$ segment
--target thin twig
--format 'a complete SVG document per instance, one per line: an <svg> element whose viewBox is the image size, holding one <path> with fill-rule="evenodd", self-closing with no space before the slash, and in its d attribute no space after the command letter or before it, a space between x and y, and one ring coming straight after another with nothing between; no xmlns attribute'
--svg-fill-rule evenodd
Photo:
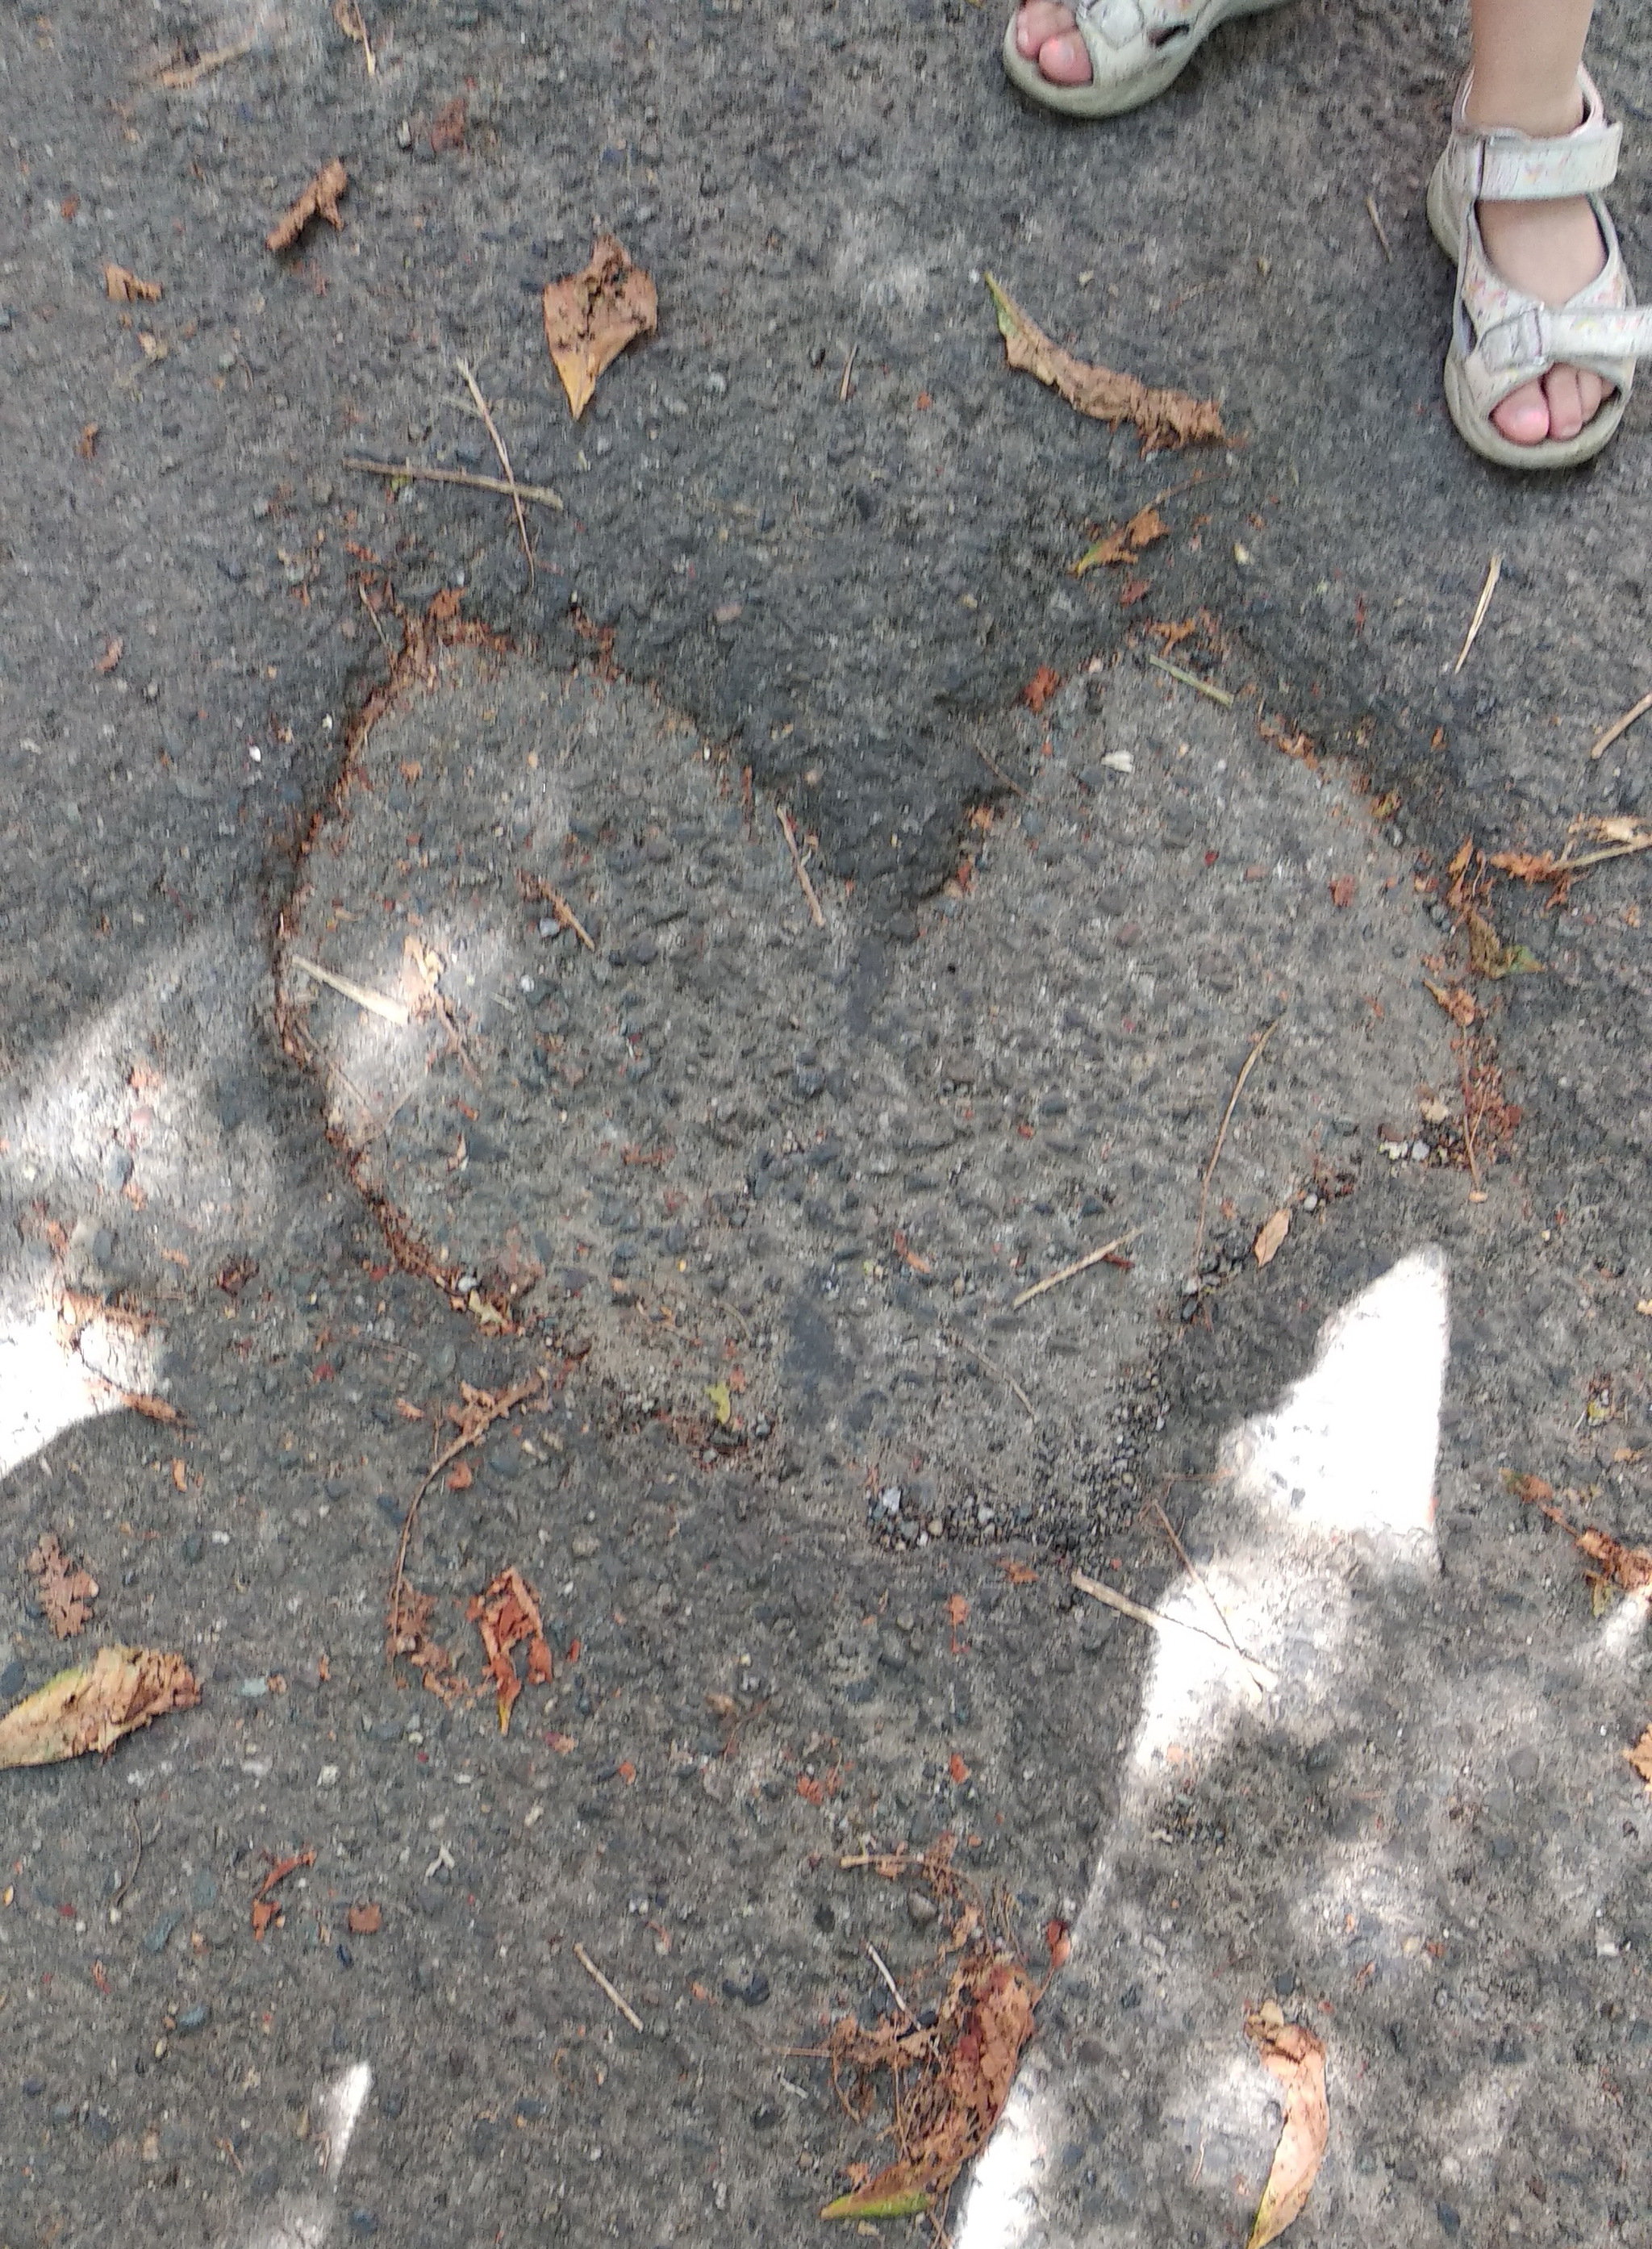
<svg viewBox="0 0 1652 2249"><path fill-rule="evenodd" d="M1133 1228L1026 1289L1013 1299L1010 1310L1018 1310L1042 1294L1103 1262L1114 1262L1128 1269L1128 1261L1118 1259L1115 1253L1140 1229Z"/></svg>
<svg viewBox="0 0 1652 2249"><path fill-rule="evenodd" d="M839 402L846 402L850 394L850 382L852 372L858 349L858 340L850 348L843 368L838 395Z"/></svg>
<svg viewBox="0 0 1652 2249"><path fill-rule="evenodd" d="M1478 1197L1482 1192L1474 1144L1472 1107L1467 1063L1468 1035L1466 1031L1462 1035L1458 1053L1461 1088L1463 1104L1463 1132L1465 1152L1470 1173L1473 1193Z"/></svg>
<svg viewBox="0 0 1652 2249"><path fill-rule="evenodd" d="M1244 1664L1259 1695L1266 1693L1260 1674L1239 1644L1224 1612L1192 1561L1169 1518L1161 1501L1154 1496L1152 1503L1173 1550L1216 1621L1233 1652Z"/></svg>
<svg viewBox="0 0 1652 2249"><path fill-rule="evenodd" d="M946 1329L941 1331L954 1346L963 1349L989 1373L1008 1386L1034 1420L1037 1420L1036 1412L1026 1391L1008 1372L955 1330Z"/></svg>
<svg viewBox="0 0 1652 2249"><path fill-rule="evenodd" d="M1644 695L1628 711L1600 736L1591 747L1589 753L1591 760L1597 760L1641 718L1652 709L1652 691Z"/></svg>
<svg viewBox="0 0 1652 2249"><path fill-rule="evenodd" d="M159 1818L147 1839L142 1833L135 1801L128 1801L128 1809L131 1818L135 1846L134 1856L130 1869L110 1900L111 1910L120 1908L134 1884L140 1870L146 1845L153 1843L158 1836L162 1823Z"/></svg>
<svg viewBox="0 0 1652 2249"><path fill-rule="evenodd" d="M226 65L250 53L255 44L254 37L250 37L213 51L199 58L194 64L176 65L162 71L158 76L158 84L169 90L189 89Z"/></svg>
<svg viewBox="0 0 1652 2249"><path fill-rule="evenodd" d="M777 804L775 808L777 818L798 880L806 899L812 921L816 927L825 927L825 917L798 845L792 821L786 808Z"/></svg>
<svg viewBox="0 0 1652 2249"><path fill-rule="evenodd" d="M934 2030L922 2024L903 1993L876 1946L868 1940L866 1950L899 2007L915 2029L924 2033L933 2051L937 2050Z"/></svg>
<svg viewBox="0 0 1652 2249"><path fill-rule="evenodd" d="M510 492L523 550L528 566L530 586L537 575L521 499L508 454L485 396L467 361L461 357L455 362L469 389L499 460Z"/></svg>
<svg viewBox="0 0 1652 2249"><path fill-rule="evenodd" d="M357 0L334 0L334 19L342 31L363 49L366 74L370 80L376 76L377 63L368 31L363 10Z"/></svg>
<svg viewBox="0 0 1652 2249"><path fill-rule="evenodd" d="M985 765L1013 794L1025 801L1029 801L1029 792L1015 781L1001 768L980 744L972 745Z"/></svg>
<svg viewBox="0 0 1652 2249"><path fill-rule="evenodd" d="M1501 574L1503 559L1499 554L1492 553L1484 581L1461 649L1452 668L1453 675L1461 673L1483 625Z"/></svg>
<svg viewBox="0 0 1652 2249"><path fill-rule="evenodd" d="M365 586L358 582L358 594L361 605L368 614L387 657L394 664L395 658L389 642L376 612L368 597Z"/></svg>
<svg viewBox="0 0 1652 2249"><path fill-rule="evenodd" d="M1283 1020L1283 1015L1277 1017L1256 1037L1239 1070L1226 1108L1201 1181L1191 1269L1196 1276L1201 1251L1209 1186L1224 1145L1228 1129L1250 1071L1271 1035Z"/></svg>
<svg viewBox="0 0 1652 2249"><path fill-rule="evenodd" d="M1593 852L1557 861L1545 877L1569 875L1594 865L1642 852L1652 848L1652 833L1645 836L1611 845Z"/></svg>
<svg viewBox="0 0 1652 2249"><path fill-rule="evenodd" d="M1146 656L1147 664L1224 708L1231 708L1236 698L1233 693L1201 678L1155 653L1148 651Z"/></svg>
<svg viewBox="0 0 1652 2249"><path fill-rule="evenodd" d="M1393 263L1393 251L1373 195L1367 193L1365 198L1365 205L1383 251L1386 262Z"/></svg>
<svg viewBox="0 0 1652 2249"><path fill-rule="evenodd" d="M334 990L366 1011L374 1014L401 1028L406 1028L410 1020L410 1012L405 1004L354 982L300 955L290 955L293 966L312 980Z"/></svg>
<svg viewBox="0 0 1652 2249"><path fill-rule="evenodd" d="M595 952L595 943L565 898L540 877L519 869L517 878L518 891L527 902L548 904L560 930L571 931L585 950Z"/></svg>
<svg viewBox="0 0 1652 2249"><path fill-rule="evenodd" d="M575 1957L616 2008L638 2033L645 2032L643 2021L608 1977L594 1963L582 1943L576 1942L573 1948Z"/></svg>
<svg viewBox="0 0 1652 2249"><path fill-rule="evenodd" d="M562 499L548 486L524 484L462 471L403 463L399 464L357 456L342 456L341 465L346 469L395 479L411 479L448 484L530 500L561 512L565 512Z"/></svg>
<svg viewBox="0 0 1652 2249"><path fill-rule="evenodd" d="M1069 1580L1077 1590L1127 1616L1161 1632L1180 1631L1201 1638L1232 1660L1236 1653L1229 1642L1188 1620L1140 1605L1075 1569ZM1279 1683L1277 1672L1239 1652L1237 1658L1257 1684L1264 1684L1264 1691L1271 1691Z"/></svg>

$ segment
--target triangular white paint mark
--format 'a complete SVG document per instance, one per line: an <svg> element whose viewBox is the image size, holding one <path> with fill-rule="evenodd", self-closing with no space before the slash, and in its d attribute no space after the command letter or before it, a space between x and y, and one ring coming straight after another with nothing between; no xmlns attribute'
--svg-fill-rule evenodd
<svg viewBox="0 0 1652 2249"><path fill-rule="evenodd" d="M1408 1255L1325 1324L1314 1365L1277 1408L1239 1428L1228 1446L1232 1541L1202 1573L1245 1650L1283 1673L1271 1715L1284 1718L1293 1702L1313 1702L1334 1677L1349 1614L1336 1551L1358 1537L1380 1569L1428 1572L1435 1567L1433 1481L1449 1331L1447 1267L1442 1253L1431 1248ZM1170 1771L1165 1751L1194 1742L1205 1760L1255 1706L1236 1667L1209 1640L1174 1633L1158 1635L1112 1838L1098 1860L1074 1934L1073 1968L1097 1956L1124 1902L1111 1891L1120 1849L1150 1830ZM1070 2137L1065 2096L1036 2049L974 2172L955 2240L958 2249L1022 2249L1043 2222L1038 2188L1053 2151ZM1231 2113L1248 2096L1242 2079L1201 2088L1208 2113ZM1160 1606L1205 1627L1209 1614L1193 1589L1178 1585Z"/></svg>

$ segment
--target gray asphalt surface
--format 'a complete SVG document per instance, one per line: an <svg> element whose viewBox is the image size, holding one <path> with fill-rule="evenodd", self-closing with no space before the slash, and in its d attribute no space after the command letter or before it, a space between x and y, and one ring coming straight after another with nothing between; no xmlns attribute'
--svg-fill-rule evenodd
<svg viewBox="0 0 1652 2249"><path fill-rule="evenodd" d="M904 1889L838 1860L946 1832L1036 1959L1050 1915L1078 1932L981 2193L952 2204L966 2244L1243 2239L1278 2126L1241 2021L1269 1996L1327 2041L1332 2136L1300 2241L1647 2241L1646 1794L1621 1755L1649 1720L1640 1609L1593 1606L1575 1554L1510 1483L1541 1476L1572 1517L1649 1541L1646 859L1595 868L1563 902L1499 881L1477 903L1527 973L1478 975L1442 870L1457 845L1560 850L1578 818L1648 815L1645 727L1592 761L1590 741L1648 687L1646 405L1592 471L1541 485L1492 472L1458 447L1437 395L1449 289L1420 206L1462 52L1455 18L1302 5L1220 34L1164 102L1104 130L1063 128L1008 93L985 10L595 6L374 11L375 75L326 11L10 14L0 30L0 1692L10 1702L97 1637L181 1648L203 1700L100 1760L2 1776L0 2241L796 2241L877 2134L841 2112L816 2048L828 2020L923 1969L936 1939ZM539 1591L556 1668L499 1730L488 1696L444 1704L386 1668L383 1611L403 1514L464 1394L542 1381L427 1497L408 1572L471 1682L481 1661L465 1601L512 1566ZM1221 399L1232 449L1149 459L1003 367L985 272L1078 354ZM662 320L572 425L547 364L537 297L607 226L656 279ZM1154 1500L1280 1686L1255 1708L1071 1588L1075 1563L1147 1603L1191 1600ZM474 366L520 476L553 486L530 582L506 502L355 476L346 452L491 471L455 362ZM1603 10L1590 59L1628 131L1615 210L1632 272L1648 270L1648 61L1622 8ZM23 1564L48 1529L99 1580L94 1627L56 1643ZM330 155L350 169L342 226L268 254L272 217ZM1131 572L1069 570L1094 533L1180 485ZM367 1014L295 959L414 1005L424 946L452 1025ZM409 630L425 661L370 732L358 719ZM418 622L444 589L497 645L465 650ZM1015 1310L1015 1296L1128 1229L1125 1255ZM1249 1042L1276 1018L1208 1186L1204 1167ZM313 1850L259 1938L249 1909L272 1862ZM812 920L774 805L814 838ZM1503 574L1470 657L1451 670L1492 554ZM1149 667L1165 636L1227 705ZM106 260L162 285L158 300L112 302ZM1476 1004L1466 1049L1423 980ZM157 71L247 43L186 88ZM556 933L554 888L594 939Z"/></svg>

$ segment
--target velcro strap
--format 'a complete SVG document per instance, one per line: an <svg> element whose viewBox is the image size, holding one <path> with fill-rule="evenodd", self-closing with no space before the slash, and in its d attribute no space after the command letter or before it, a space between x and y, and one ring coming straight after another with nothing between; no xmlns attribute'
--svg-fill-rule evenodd
<svg viewBox="0 0 1652 2249"><path fill-rule="evenodd" d="M1556 364L1591 366L1652 356L1652 308L1552 308L1531 304L1486 329L1471 354L1484 375L1494 379L1521 370L1521 380L1531 380Z"/></svg>
<svg viewBox="0 0 1652 2249"><path fill-rule="evenodd" d="M1481 142L1477 196L1493 201L1521 202L1565 197L1604 191L1615 178L1621 134L1620 124L1584 124L1572 134L1552 139L1538 139L1510 132L1487 134Z"/></svg>

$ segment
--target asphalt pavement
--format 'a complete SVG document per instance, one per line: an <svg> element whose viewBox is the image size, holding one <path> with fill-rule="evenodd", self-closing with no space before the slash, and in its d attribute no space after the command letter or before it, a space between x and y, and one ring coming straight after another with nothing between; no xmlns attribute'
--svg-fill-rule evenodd
<svg viewBox="0 0 1652 2249"><path fill-rule="evenodd" d="M11 14L0 30L0 1700L109 1642L181 1652L201 1694L110 1753L0 1776L0 2241L795 2242L889 2137L838 2098L829 2039L937 1974L932 1850L1037 1976L1071 1932L995 2140L948 2207L967 2246L1246 2238L1281 2125L1244 2019L1269 2001L1325 2045L1331 2136L1293 2239L1333 2244L1649 2241L1646 1789L1623 1756L1648 1723L1642 1602L1596 1588L1552 1516L1652 1545L1647 888L1636 847L1555 885L1492 858L1632 848L1651 815L1652 717L1590 748L1649 688L1648 407L1587 472L1523 482L1468 455L1439 398L1450 285L1420 203L1463 54L1457 17L1311 2L1223 31L1160 103L1105 127L1065 127L1010 94L990 13L966 3L326 8ZM1077 356L1220 401L1228 444L1150 455L1005 365L987 276ZM609 230L655 283L660 313L573 421L547 357L540 296ZM1632 273L1651 270L1652 78L1628 9L1602 10L1589 59L1627 135L1614 210ZM502 1720L485 1642L518 1583L543 1643ZM348 466L362 457L483 478L499 470L464 362L525 485L531 567L508 496ZM61 1640L33 1555L47 1532L98 1584L90 1620ZM279 212L336 157L341 221L266 249ZM1153 506L1163 534L1075 575L1086 547Z"/></svg>

